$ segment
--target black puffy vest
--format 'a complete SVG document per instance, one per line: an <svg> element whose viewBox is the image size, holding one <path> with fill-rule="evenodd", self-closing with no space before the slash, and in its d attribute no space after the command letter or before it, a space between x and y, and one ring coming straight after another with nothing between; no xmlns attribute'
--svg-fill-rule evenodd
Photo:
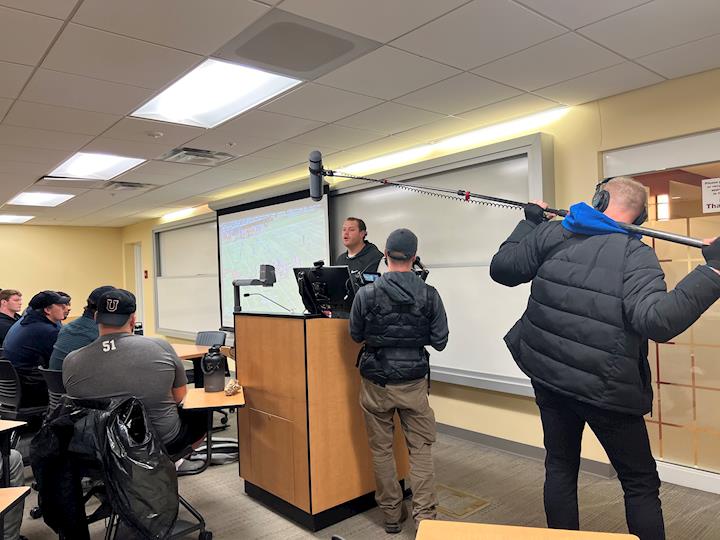
<svg viewBox="0 0 720 540"><path fill-rule="evenodd" d="M401 383L423 378L429 373L429 354L423 346L430 344L430 318L428 314L428 290L426 286L422 295L414 304L403 304L394 302L381 288L375 285L369 285L372 289L372 293L368 295L368 304L365 334L365 346L360 354L359 367L362 376L380 385Z"/></svg>

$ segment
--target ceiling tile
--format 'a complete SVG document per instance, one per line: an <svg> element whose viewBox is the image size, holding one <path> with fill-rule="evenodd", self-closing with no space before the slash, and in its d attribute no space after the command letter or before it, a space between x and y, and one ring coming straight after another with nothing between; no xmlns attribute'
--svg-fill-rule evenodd
<svg viewBox="0 0 720 540"><path fill-rule="evenodd" d="M623 62L623 58L575 34L568 33L478 68L474 72L491 79L529 91L563 81Z"/></svg>
<svg viewBox="0 0 720 540"><path fill-rule="evenodd" d="M221 166L224 169L232 169L237 171L238 175L238 180L243 180L270 173L281 169L285 166L282 161L253 156L245 156L228 163Z"/></svg>
<svg viewBox="0 0 720 540"><path fill-rule="evenodd" d="M509 87L469 73L459 75L406 95L395 100L397 102L443 114L452 115L505 99L520 94L521 91Z"/></svg>
<svg viewBox="0 0 720 540"><path fill-rule="evenodd" d="M383 134L376 132L346 127L338 125L327 125L289 140L289 142L298 143L313 146L338 149L345 149L372 141L383 137Z"/></svg>
<svg viewBox="0 0 720 540"><path fill-rule="evenodd" d="M154 159L158 158L166 152L173 149L173 145L150 142L145 142L129 141L104 137L98 137L82 148L82 152L87 152L106 153L126 157L130 157L146 159Z"/></svg>
<svg viewBox="0 0 720 540"><path fill-rule="evenodd" d="M447 117L423 126L411 129L393 136L396 143L405 143L408 148L416 145L435 142L444 138L469 131L473 130L473 125L466 120L458 117Z"/></svg>
<svg viewBox="0 0 720 540"><path fill-rule="evenodd" d="M384 99L392 99L452 76L458 74L459 70L386 46L370 53L318 79L319 83Z"/></svg>
<svg viewBox="0 0 720 540"><path fill-rule="evenodd" d="M152 90L109 82L50 70L40 69L33 76L21 96L22 100L100 112L123 115L127 114L135 109L153 94Z"/></svg>
<svg viewBox="0 0 720 540"><path fill-rule="evenodd" d="M331 122L369 108L382 102L382 100L316 84L307 84L287 94L262 107L262 110L325 122Z"/></svg>
<svg viewBox="0 0 720 540"><path fill-rule="evenodd" d="M208 150L227 153L235 156L239 156L247 154L274 144L277 141L270 139L260 139L246 134L230 133L215 130L209 130L203 135L188 142L185 146L192 148Z"/></svg>
<svg viewBox="0 0 720 540"><path fill-rule="evenodd" d="M12 173L0 173L0 205L13 197L22 191L23 189L32 185L34 178L27 175L20 175ZM22 213L22 215L26 215L31 214L28 212L26 213Z"/></svg>
<svg viewBox="0 0 720 540"><path fill-rule="evenodd" d="M60 29L63 23L59 20L6 8L0 6L0 60L33 66L37 64Z"/></svg>
<svg viewBox="0 0 720 540"><path fill-rule="evenodd" d="M444 0L440 2L436 0L394 0L390 3L386 0L364 0L360 3L356 0L285 0L281 6L283 10L381 42L387 42L420 26L467 2L467 0Z"/></svg>
<svg viewBox="0 0 720 540"><path fill-rule="evenodd" d="M103 137L139 142L151 142L174 147L180 146L186 142L203 134L207 131L203 128L167 123L135 118L124 118L103 134ZM156 136L161 132L162 136Z"/></svg>
<svg viewBox="0 0 720 540"><path fill-rule="evenodd" d="M152 89L161 89L202 61L200 56L70 23L64 30L43 63L44 68L91 77L97 79Z"/></svg>
<svg viewBox="0 0 720 540"><path fill-rule="evenodd" d="M388 135L402 131L441 119L442 115L395 103L388 102L336 122L340 125L382 133Z"/></svg>
<svg viewBox="0 0 720 540"><path fill-rule="evenodd" d="M460 117L468 120L472 123L474 128L505 121L510 119L532 114L558 106L557 102L552 101L530 94L523 94L523 95L461 114Z"/></svg>
<svg viewBox="0 0 720 540"><path fill-rule="evenodd" d="M249 133L253 138L280 141L292 137L321 126L322 122L257 110L252 110L230 121L215 129L216 132L231 136L241 136Z"/></svg>
<svg viewBox="0 0 720 540"><path fill-rule="evenodd" d="M268 7L249 0L214 0L210 2L198 2L194 0L125 0L118 2L109 2L105 0L85 0L73 19L77 23L121 34L183 50L205 55L211 54L268 11Z"/></svg>
<svg viewBox="0 0 720 540"><path fill-rule="evenodd" d="M600 2L595 1L561 0L517 0L517 1L559 23L573 29L581 27L648 2L650 0L604 0Z"/></svg>
<svg viewBox="0 0 720 540"><path fill-rule="evenodd" d="M134 190L120 191L112 191L108 190L92 189L70 200L55 208L54 211L47 214L54 217L65 218L75 218L84 216L107 208L126 200L139 196L143 192Z"/></svg>
<svg viewBox="0 0 720 540"><path fill-rule="evenodd" d="M49 170L72 155L72 151L53 150L23 146L0 144L0 161L7 160L46 165Z"/></svg>
<svg viewBox="0 0 720 540"><path fill-rule="evenodd" d="M718 21L720 21L720 3L716 0L685 0L680 7L676 0L656 0L585 27L578 32L629 58L635 58L718 33Z"/></svg>
<svg viewBox="0 0 720 540"><path fill-rule="evenodd" d="M166 185L206 170L209 167L195 165L158 161L149 161L115 178L115 180L120 181L147 183L157 185Z"/></svg>
<svg viewBox="0 0 720 540"><path fill-rule="evenodd" d="M627 62L622 64L605 69L536 91L538 95L569 105L574 105L625 92L660 82L664 80L659 76L631 62Z"/></svg>
<svg viewBox="0 0 720 540"><path fill-rule="evenodd" d="M72 133L91 135L98 135L122 118L121 116L43 104L26 102L17 100L12 109L5 119L4 124Z"/></svg>
<svg viewBox="0 0 720 540"><path fill-rule="evenodd" d="M4 98L0 98L0 120L2 120L5 115L10 108L13 102L13 100L12 99Z"/></svg>
<svg viewBox="0 0 720 540"><path fill-rule="evenodd" d="M18 9L59 19L66 19L76 4L78 0L0 0L0 5Z"/></svg>
<svg viewBox="0 0 720 540"><path fill-rule="evenodd" d="M668 78L676 78L720 67L720 34L639 58L636 62Z"/></svg>
<svg viewBox="0 0 720 540"><path fill-rule="evenodd" d="M0 159L0 173L9 173L16 174L38 178L47 173L49 169L48 165L42 164L19 161Z"/></svg>
<svg viewBox="0 0 720 540"><path fill-rule="evenodd" d="M24 85L32 73L33 68L29 66L4 62L0 62L0 97L10 98L14 98L18 96Z"/></svg>
<svg viewBox="0 0 720 540"><path fill-rule="evenodd" d="M469 69L521 50L566 32L566 29L544 18L509 0L476 0L392 42L393 46L463 69Z"/></svg>
<svg viewBox="0 0 720 540"><path fill-rule="evenodd" d="M0 144L14 145L55 150L64 150L73 151L78 149L91 140L91 136L52 131L5 125L0 125Z"/></svg>
<svg viewBox="0 0 720 540"><path fill-rule="evenodd" d="M311 151L318 150L322 153L329 153L338 149L311 145L286 142L282 142L262 150L253 154L253 157L263 157L275 160L283 164L283 166L289 166L303 163L307 164L308 156Z"/></svg>

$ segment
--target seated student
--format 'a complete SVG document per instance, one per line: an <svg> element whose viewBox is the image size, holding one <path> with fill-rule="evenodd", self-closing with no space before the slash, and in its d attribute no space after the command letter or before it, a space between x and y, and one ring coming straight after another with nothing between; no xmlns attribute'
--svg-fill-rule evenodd
<svg viewBox="0 0 720 540"><path fill-rule="evenodd" d="M63 362L68 353L83 347L91 343L98 338L99 334L95 318L95 314L97 310L97 302L101 295L115 289L111 286L102 286L93 290L88 297L82 316L62 327L57 337L49 363L49 368L55 370L61 370Z"/></svg>
<svg viewBox="0 0 720 540"><path fill-rule="evenodd" d="M63 319L65 311L63 306L67 303L68 299L59 295L53 291L46 290L37 294L30 300L29 309L24 317L10 328L7 334L3 345L5 357L11 362L18 374L22 390L22 399L21 406L36 406L47 405L48 401L47 386L38 370L38 366L47 366L59 331L58 323Z"/></svg>
<svg viewBox="0 0 720 540"><path fill-rule="evenodd" d="M16 321L20 319L20 313L22 310L22 295L18 290L11 289L0 290L0 347L2 347L6 335L10 328Z"/></svg>
<svg viewBox="0 0 720 540"><path fill-rule="evenodd" d="M25 538L19 535L23 516L24 504L24 499L21 499L4 517L4 534L3 538L6 540L22 540ZM11 449L9 460L10 469L9 482L9 487L20 487L24 485L24 466L21 454L17 450ZM2 474L2 460L0 460L0 474Z"/></svg>
<svg viewBox="0 0 720 540"><path fill-rule="evenodd" d="M207 420L204 410L187 411L177 408L187 393L187 380L184 367L171 345L164 340L136 335L132 333L135 323L136 300L133 294L125 290L117 289L104 293L98 300L96 318L99 330L99 338L81 349L70 352L62 363L63 379L68 396L75 398L105 398L131 394L141 400L158 435L166 446L168 454L174 455L191 445L200 443L206 434Z"/></svg>
<svg viewBox="0 0 720 540"><path fill-rule="evenodd" d="M56 291L60 296L65 297L67 298L68 302L64 306L64 314L63 321L67 319L71 310L71 298L69 294L65 292L61 291ZM58 326L62 326L62 322L60 322Z"/></svg>

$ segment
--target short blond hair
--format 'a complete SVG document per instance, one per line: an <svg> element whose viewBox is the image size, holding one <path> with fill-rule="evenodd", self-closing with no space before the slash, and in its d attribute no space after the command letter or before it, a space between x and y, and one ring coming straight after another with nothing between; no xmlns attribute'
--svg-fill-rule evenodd
<svg viewBox="0 0 720 540"><path fill-rule="evenodd" d="M647 208L647 191L644 185L630 177L620 176L611 179L603 185L603 188L610 193L612 202L621 206L625 209L639 215Z"/></svg>

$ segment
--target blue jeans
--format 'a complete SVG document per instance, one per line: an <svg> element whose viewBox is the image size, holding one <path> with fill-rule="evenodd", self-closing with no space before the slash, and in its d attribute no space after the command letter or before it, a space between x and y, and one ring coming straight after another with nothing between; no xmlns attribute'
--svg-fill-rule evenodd
<svg viewBox="0 0 720 540"><path fill-rule="evenodd" d="M545 461L546 475L544 493L544 502L548 527L577 530L579 526L577 487L582 434L587 422L603 447L616 471L624 492L626 516L629 532L636 535L642 540L664 540L665 534L659 492L660 482L650 447L645 423L642 416L609 411L558 394L533 383L541 417L544 434L544 444L547 452Z"/></svg>

